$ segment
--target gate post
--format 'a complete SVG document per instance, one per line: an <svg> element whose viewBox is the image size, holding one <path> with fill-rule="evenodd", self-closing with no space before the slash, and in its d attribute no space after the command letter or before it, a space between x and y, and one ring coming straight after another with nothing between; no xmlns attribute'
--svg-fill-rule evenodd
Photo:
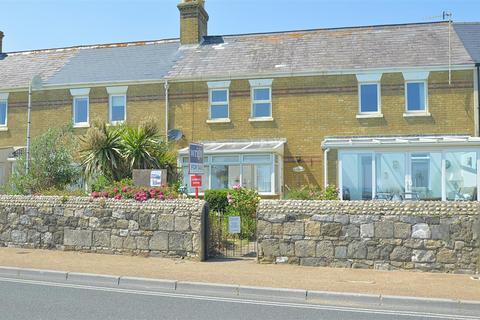
<svg viewBox="0 0 480 320"><path fill-rule="evenodd" d="M208 253L209 243L209 239L210 239L209 235L210 231L209 220L209 205L206 201L203 207L201 222L201 244L200 261L203 261L208 260L209 252Z"/></svg>

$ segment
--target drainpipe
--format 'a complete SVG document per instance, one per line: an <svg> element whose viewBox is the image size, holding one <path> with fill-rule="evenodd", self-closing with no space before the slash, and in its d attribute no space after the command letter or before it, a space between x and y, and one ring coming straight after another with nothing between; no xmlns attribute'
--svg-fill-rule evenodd
<svg viewBox="0 0 480 320"><path fill-rule="evenodd" d="M324 150L324 188L327 188L328 184L328 153L330 150L330 148L328 148Z"/></svg>
<svg viewBox="0 0 480 320"><path fill-rule="evenodd" d="M480 137L480 63L476 63L477 75L477 111L478 131Z"/></svg>
<svg viewBox="0 0 480 320"><path fill-rule="evenodd" d="M26 157L25 168L25 172L27 175L29 171L30 153L30 136L31 118L31 114L32 94L32 84L30 80L28 91L28 99L27 120L27 127L26 148Z"/></svg>
<svg viewBox="0 0 480 320"><path fill-rule="evenodd" d="M168 136L169 118L169 84L167 80L166 80L164 84L165 96L165 141L168 142Z"/></svg>

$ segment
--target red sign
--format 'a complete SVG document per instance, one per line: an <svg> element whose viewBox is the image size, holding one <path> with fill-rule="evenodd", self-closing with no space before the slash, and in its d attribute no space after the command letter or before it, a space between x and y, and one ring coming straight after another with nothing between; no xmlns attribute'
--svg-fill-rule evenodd
<svg viewBox="0 0 480 320"><path fill-rule="evenodd" d="M200 175L191 175L190 178L190 183L191 187L202 187L202 176Z"/></svg>

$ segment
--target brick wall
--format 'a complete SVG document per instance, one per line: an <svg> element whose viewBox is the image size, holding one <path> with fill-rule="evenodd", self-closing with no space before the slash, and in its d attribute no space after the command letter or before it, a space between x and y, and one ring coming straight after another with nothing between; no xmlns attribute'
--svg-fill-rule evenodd
<svg viewBox="0 0 480 320"><path fill-rule="evenodd" d="M170 83L170 97L169 128L180 128L187 138L175 146L184 148L189 141L240 139L287 138L285 151L284 180L287 185L303 184L307 183L323 185L323 154L320 144L326 136L441 134L463 134L474 135L474 127L473 70L452 72L452 85L448 85L448 72L431 72L429 79L429 109L431 117L404 118L405 102L403 77L401 73L385 73L382 78L382 111L384 119L357 119L358 104L357 83L354 75L296 77L275 78L273 82L273 122L249 122L251 104L249 80L232 80L230 88L230 110L231 124L207 124L209 110L208 99L208 88L206 82L192 82ZM34 93L34 103L32 118L32 136L39 135L49 127L62 125L71 121L72 109L72 98L68 90L50 90ZM164 93L163 84L129 86L127 98L127 124L137 124L147 116L158 118L160 128L164 131ZM27 92L12 92L9 98L8 132L0 132L0 147L25 145ZM91 88L90 119L108 119L108 96L104 87ZM329 183L336 183L336 152L331 152L329 156ZM295 176L291 169L297 165L296 158L306 170L301 175ZM87 129L74 129L80 135Z"/></svg>

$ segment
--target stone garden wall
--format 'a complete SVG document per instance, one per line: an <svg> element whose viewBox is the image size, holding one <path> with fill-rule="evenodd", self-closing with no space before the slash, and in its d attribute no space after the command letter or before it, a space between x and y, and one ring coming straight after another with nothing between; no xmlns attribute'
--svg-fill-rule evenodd
<svg viewBox="0 0 480 320"><path fill-rule="evenodd" d="M61 250L68 250L103 253L122 253L139 255L185 257L202 260L204 259L203 217L205 213L205 205L204 201L186 200L150 201L142 203L131 200L124 200L80 198L5 196L0 196L0 246L35 248L55 248Z"/></svg>
<svg viewBox="0 0 480 320"><path fill-rule="evenodd" d="M268 263L290 263L308 266L324 266L387 269L401 269L442 272L475 273L480 272L480 202L422 202L344 201L300 201L288 200L278 201L264 200L259 204L257 229L259 262Z"/></svg>

